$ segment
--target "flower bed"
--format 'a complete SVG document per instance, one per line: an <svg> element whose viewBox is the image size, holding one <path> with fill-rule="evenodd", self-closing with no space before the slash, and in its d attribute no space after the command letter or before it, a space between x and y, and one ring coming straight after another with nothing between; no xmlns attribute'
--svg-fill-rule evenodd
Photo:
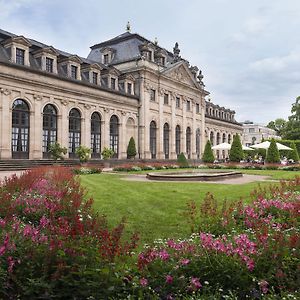
<svg viewBox="0 0 300 300"><path fill-rule="evenodd" d="M223 295L236 295L239 299L252 298L257 299L266 294L296 293L299 288L300 272L300 220L299 216L300 208L300 177L288 183L282 183L280 187L271 186L269 190L256 190L253 194L256 200L249 206L240 202L236 204L224 204L220 208L212 195L208 194L205 200L198 208L194 201L189 203L186 215L194 233L188 239L177 241L172 240L158 241L152 246L147 246L144 251L139 254L138 261L140 286L144 294L164 299L176 299L184 295L191 297L196 294L200 297L209 294L216 294L221 289Z"/></svg>
<svg viewBox="0 0 300 300"><path fill-rule="evenodd" d="M36 169L22 174L19 178L15 176L5 181L0 188L1 203L0 208L0 298L5 299L73 299L86 299L87 297L106 298L112 288L117 289L123 285L122 277L118 277L119 265L115 263L120 260L125 261L136 246L137 236L133 235L130 240L124 241L122 237L124 229L124 221L112 229L108 229L106 217L97 216L92 208L92 200L84 201L84 191L80 186L79 181L75 179L70 169L64 168L49 168L45 169Z"/></svg>

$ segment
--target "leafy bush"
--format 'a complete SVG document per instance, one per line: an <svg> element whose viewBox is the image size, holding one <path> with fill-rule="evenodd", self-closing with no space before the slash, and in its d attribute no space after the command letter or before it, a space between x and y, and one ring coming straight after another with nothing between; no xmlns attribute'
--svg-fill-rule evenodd
<svg viewBox="0 0 300 300"><path fill-rule="evenodd" d="M229 157L230 161L235 162L240 162L244 157L244 153L242 149L242 145L241 143L239 134L236 134L233 138L233 140L230 151L229 152Z"/></svg>
<svg viewBox="0 0 300 300"><path fill-rule="evenodd" d="M64 159L64 155L67 154L67 148L63 147L57 142L56 142L52 144L51 144L49 148L49 152L51 156L54 160L62 160Z"/></svg>
<svg viewBox="0 0 300 300"><path fill-rule="evenodd" d="M133 137L131 137L129 141L129 143L127 149L127 158L133 158L135 157L137 153L136 148L135 141Z"/></svg>
<svg viewBox="0 0 300 300"><path fill-rule="evenodd" d="M299 162L299 157L298 152L296 147L295 142L291 142L291 143L290 147L294 150L292 151L288 151L290 152L288 158L293 160L295 162Z"/></svg>
<svg viewBox="0 0 300 300"><path fill-rule="evenodd" d="M210 141L208 140L205 146L205 149L203 154L202 161L206 163L213 163L215 159L214 155L212 150Z"/></svg>
<svg viewBox="0 0 300 300"><path fill-rule="evenodd" d="M177 161L178 165L183 168L184 168L189 166L189 164L184 154L185 153L180 153L178 156Z"/></svg>
<svg viewBox="0 0 300 300"><path fill-rule="evenodd" d="M269 147L267 151L267 155L266 160L268 163L278 163L280 162L280 158L278 149L276 143L274 139L272 139Z"/></svg>
<svg viewBox="0 0 300 300"><path fill-rule="evenodd" d="M78 157L81 163L85 163L86 162L90 159L91 149L83 145L81 145L77 148L76 149L76 154Z"/></svg>
<svg viewBox="0 0 300 300"><path fill-rule="evenodd" d="M114 151L112 149L105 147L104 147L103 151L101 153L102 157L104 160L109 159L114 155Z"/></svg>

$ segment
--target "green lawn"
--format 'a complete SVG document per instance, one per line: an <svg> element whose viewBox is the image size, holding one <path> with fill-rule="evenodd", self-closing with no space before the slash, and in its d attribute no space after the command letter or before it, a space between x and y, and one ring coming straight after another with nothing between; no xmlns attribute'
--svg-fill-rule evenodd
<svg viewBox="0 0 300 300"><path fill-rule="evenodd" d="M214 184L210 183L162 182L141 182L125 181L120 178L125 175L117 174L95 174L91 175L85 175L80 177L83 186L87 188L88 195L94 199L94 207L99 213L107 215L110 225L116 225L124 215L127 219L127 230L130 232L139 231L143 242L149 242L157 238L172 237L176 238L183 237L189 234L189 228L183 214L188 200L201 201L207 192L212 192L218 201L223 201L225 198L229 200L238 200L242 197L246 200L250 199L249 195L252 190L257 187L257 183L251 183L240 185ZM269 175L274 179L288 179L300 174L300 172L262 170L264 171L246 170L245 173L263 175ZM264 182L260 185L267 185L271 183Z"/></svg>

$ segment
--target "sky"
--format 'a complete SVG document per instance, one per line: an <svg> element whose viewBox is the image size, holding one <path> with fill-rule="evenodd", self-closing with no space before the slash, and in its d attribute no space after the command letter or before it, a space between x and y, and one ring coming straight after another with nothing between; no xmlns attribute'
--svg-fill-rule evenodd
<svg viewBox="0 0 300 300"><path fill-rule="evenodd" d="M126 24L130 21L132 33L138 33L153 42L156 37L160 46L172 51L174 44L178 42L182 57L203 71L204 83L213 103L232 109L236 111L236 120L240 122L247 120L266 125L269 121L279 118L287 119L290 114L291 106L300 93L300 0L294 0L172 0L153 0L149 1L123 0L0 0L0 28L7 31L51 45L58 49L84 57L88 55L90 46L114 37L125 32Z"/></svg>

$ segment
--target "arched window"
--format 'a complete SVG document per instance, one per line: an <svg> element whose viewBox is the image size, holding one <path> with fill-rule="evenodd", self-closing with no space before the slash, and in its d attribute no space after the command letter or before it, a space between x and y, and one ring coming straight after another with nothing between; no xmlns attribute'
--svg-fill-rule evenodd
<svg viewBox="0 0 300 300"><path fill-rule="evenodd" d="M169 127L168 123L166 123L164 124L163 133L163 146L165 157L165 159L169 159Z"/></svg>
<svg viewBox="0 0 300 300"><path fill-rule="evenodd" d="M91 156L93 158L100 158L101 148L101 118L99 114L100 113L94 112L91 117L91 147L92 151Z"/></svg>
<svg viewBox="0 0 300 300"><path fill-rule="evenodd" d="M226 134L224 132L222 138L222 143L225 143L226 141Z"/></svg>
<svg viewBox="0 0 300 300"><path fill-rule="evenodd" d="M49 148L51 144L55 143L57 140L57 113L56 109L53 105L49 104L48 104L44 107L43 112L43 158L50 158Z"/></svg>
<svg viewBox="0 0 300 300"><path fill-rule="evenodd" d="M151 121L150 126L150 148L151 158L154 159L156 158L156 131L157 129L155 121Z"/></svg>
<svg viewBox="0 0 300 300"><path fill-rule="evenodd" d="M30 122L30 113L28 104L22 99L18 99L14 101L12 108L12 158L21 158L25 159L29 158L29 144Z"/></svg>
<svg viewBox="0 0 300 300"><path fill-rule="evenodd" d="M220 144L220 139L221 141L220 134L218 131L216 138L217 136L217 145Z"/></svg>
<svg viewBox="0 0 300 300"><path fill-rule="evenodd" d="M69 157L71 158L75 158L76 156L76 152L75 154L76 149L80 146L81 140L81 115L78 109L73 108L69 113Z"/></svg>
<svg viewBox="0 0 300 300"><path fill-rule="evenodd" d="M187 127L186 132L186 153L189 160L191 157L191 128L189 127Z"/></svg>
<svg viewBox="0 0 300 300"><path fill-rule="evenodd" d="M111 148L114 152L113 158L118 158L119 148L119 121L117 116L115 115L113 115L110 120L110 150Z"/></svg>
<svg viewBox="0 0 300 300"><path fill-rule="evenodd" d="M214 133L212 130L210 133L210 140L212 147L214 144Z"/></svg>
<svg viewBox="0 0 300 300"><path fill-rule="evenodd" d="M196 131L196 149L197 159L200 159L200 131L199 127Z"/></svg>
<svg viewBox="0 0 300 300"><path fill-rule="evenodd" d="M181 134L180 127L181 126L177 125L175 131L175 142L176 142L175 146L176 146L175 148L177 156L180 154L181 151L180 147L181 149Z"/></svg>
<svg viewBox="0 0 300 300"><path fill-rule="evenodd" d="M231 144L231 136L232 135L228 134L228 143Z"/></svg>

